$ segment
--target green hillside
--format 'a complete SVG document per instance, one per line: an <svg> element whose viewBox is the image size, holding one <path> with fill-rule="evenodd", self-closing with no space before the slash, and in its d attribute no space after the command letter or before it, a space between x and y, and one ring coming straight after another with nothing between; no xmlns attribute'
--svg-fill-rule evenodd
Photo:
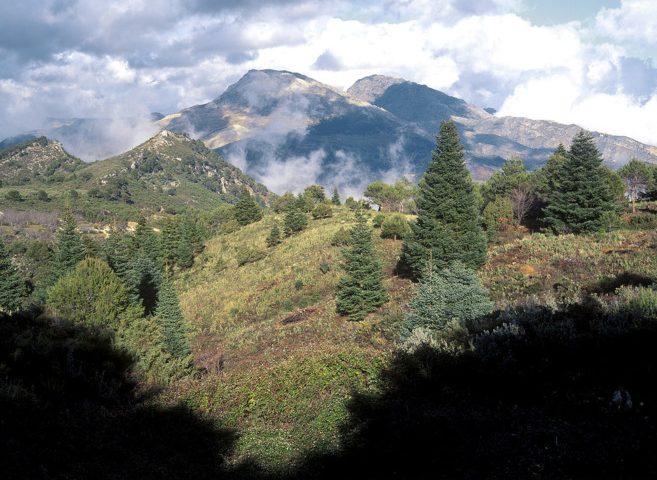
<svg viewBox="0 0 657 480"><path fill-rule="evenodd" d="M121 155L89 164L85 164L67 154L59 143L41 138L10 147L0 153L6 180L0 185L0 208L19 211L61 212L67 205L86 220L97 221L133 220L140 215L182 212L190 208L210 210L224 203L234 203L244 186L259 198L262 204L268 199L268 190L205 147L202 142L192 140L185 135L163 131L144 143Z"/></svg>

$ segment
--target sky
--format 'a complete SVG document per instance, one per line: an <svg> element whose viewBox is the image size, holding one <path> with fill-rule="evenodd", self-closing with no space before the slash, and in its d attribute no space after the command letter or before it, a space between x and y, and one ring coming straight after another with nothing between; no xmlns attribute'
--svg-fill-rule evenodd
<svg viewBox="0 0 657 480"><path fill-rule="evenodd" d="M390 75L421 83L506 115L552 120L613 134L629 136L657 146L657 0L381 0L377 1L265 0L112 0L0 0L0 139L40 127L47 118L96 117L111 119L118 135L125 134L121 119L127 117L147 118L149 112L169 113L212 100L250 69L271 68L298 72L346 90L357 79L374 73Z"/></svg>

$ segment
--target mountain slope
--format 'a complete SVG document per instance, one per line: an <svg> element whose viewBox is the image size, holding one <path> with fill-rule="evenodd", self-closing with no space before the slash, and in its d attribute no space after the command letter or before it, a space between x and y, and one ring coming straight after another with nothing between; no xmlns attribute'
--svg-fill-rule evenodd
<svg viewBox="0 0 657 480"><path fill-rule="evenodd" d="M258 71L252 70L212 102L187 109L160 120L159 124L174 131L184 131L203 140L209 147L217 149L234 163L244 167L246 172L263 181L270 180L270 186L279 185L279 190L317 181L330 185L348 186L363 185L367 180L379 177L395 170L397 175L404 173L409 158L418 158L419 168L425 167L428 160L425 155L434 143L415 127L384 110L329 86L297 73L270 70ZM305 174L305 179L294 178L295 182L278 182L277 179L291 160L294 165L306 167L297 169L297 173Z"/></svg>
<svg viewBox="0 0 657 480"><path fill-rule="evenodd" d="M180 212L190 207L206 210L213 209L224 203L234 203L244 187L256 196L262 204L268 202L269 192L265 187L243 173L236 167L228 163L198 140L164 130L142 144L118 156L88 164L76 159L72 167L58 159L65 154L69 157L58 142L40 139L31 142L43 142L45 146L39 150L40 154L31 161L50 165L51 170L55 164L63 173L49 177L43 175L38 171L19 170L24 173L23 187L18 189L26 201L12 201L0 192L0 206L18 210L61 211L68 200L69 192L74 191L73 207L86 218L95 220L134 219L136 215L147 215L165 211L171 213ZM50 197L46 203L33 200L36 191L44 189ZM3 152L23 151L17 145ZM2 190L10 188L8 182ZM36 147L30 147L30 153Z"/></svg>
<svg viewBox="0 0 657 480"><path fill-rule="evenodd" d="M84 163L64 150L63 146L60 142L42 137L38 137L21 142L0 150L0 181L6 185L21 185L33 182L44 181L44 182L56 180L62 175L70 173L83 168Z"/></svg>
<svg viewBox="0 0 657 480"><path fill-rule="evenodd" d="M428 135L434 135L441 121L453 118L460 128L471 168L475 173L499 166L507 158L515 154L524 159L530 168L536 168L544 163L549 155L560 143L568 146L574 136L582 127L575 125L566 125L551 121L535 120L519 117L497 117L478 107L423 85L389 77L373 76L358 80L348 91L352 95L365 99L403 119L417 125ZM635 158L652 163L657 163L657 148L643 144L627 137L609 135L593 132L598 147L609 166L616 168Z"/></svg>
<svg viewBox="0 0 657 480"><path fill-rule="evenodd" d="M375 75L360 79L344 92L297 73L272 70L251 70L212 102L192 107L160 119L159 125L175 131L186 132L220 152L230 161L278 192L316 182L351 193L359 193L370 180L383 178L389 180L408 174L419 176L428 164L440 122L452 118L458 123L465 147L468 165L476 178L486 178L513 154L522 157L531 169L540 166L560 143L568 145L580 127L552 122L510 117L496 117L483 109L434 89L398 78ZM625 137L611 136L593 132L609 166L618 167L633 158L657 163L657 149Z"/></svg>

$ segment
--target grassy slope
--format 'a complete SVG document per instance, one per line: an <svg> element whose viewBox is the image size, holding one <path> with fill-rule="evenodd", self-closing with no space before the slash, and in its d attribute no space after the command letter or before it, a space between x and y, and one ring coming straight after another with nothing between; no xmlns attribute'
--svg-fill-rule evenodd
<svg viewBox="0 0 657 480"><path fill-rule="evenodd" d="M347 419L346 403L353 391L376 392L379 369L391 358L397 326L413 289L410 282L391 275L402 243L379 239L375 230L377 249L384 261L391 302L358 324L335 314L334 291L340 275L341 248L329 245L333 234L341 227L349 228L353 220L353 213L340 207L331 219L310 221L309 228L273 249L265 248L265 240L274 219L282 223L282 216L270 216L235 233L213 238L193 268L177 280L183 309L190 325L197 362L209 370L205 377L177 385L171 394L242 432L235 454L235 460L251 457L268 466L292 465L305 451L338 447L339 428ZM490 247L489 260L479 274L500 308L533 298L555 305L578 300L580 293L611 293L618 286L652 281L657 261L654 251L657 240L655 232L623 231L606 235L549 237L539 234ZM242 244L268 252L266 258L240 267L236 264L237 251ZM323 275L318 266L325 260L332 269ZM302 280L304 287L297 291L295 280Z"/></svg>
<svg viewBox="0 0 657 480"><path fill-rule="evenodd" d="M259 460L272 465L288 464L303 451L319 447L326 448L336 447L339 426L345 419L345 404L352 389L374 389L377 372L389 353L394 333L390 328L402 302L408 297L410 282L389 276L386 283L393 299L387 306L357 324L335 314L334 289L340 276L341 248L329 245L334 233L341 227L349 227L353 220L353 213L341 207L331 219L312 220L305 231L288 239L274 249L266 249L265 240L275 216L270 216L233 234L211 239L202 260L178 281L183 310L192 327L196 357L211 373L192 387L191 400L199 407L242 429L243 435L238 445L237 455L255 455ZM235 258L240 245L247 245L267 251L267 258L238 268ZM401 243L377 239L377 247L389 274L397 259ZM332 269L324 275L318 267L324 260ZM304 282L301 289L294 288L297 280Z"/></svg>

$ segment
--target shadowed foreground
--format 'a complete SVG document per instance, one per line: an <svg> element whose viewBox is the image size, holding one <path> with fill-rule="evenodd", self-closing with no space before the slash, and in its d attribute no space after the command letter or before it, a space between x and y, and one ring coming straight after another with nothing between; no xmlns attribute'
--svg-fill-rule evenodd
<svg viewBox="0 0 657 480"><path fill-rule="evenodd" d="M5 478L123 479L128 478L427 478L607 478L654 478L657 472L656 396L654 392L657 331L652 320L634 318L630 312L600 321L594 308L577 307L557 314L538 308L520 314L505 327L499 318L488 319L487 334L471 334L472 349L449 353L426 347L409 354L398 354L382 374L379 395L355 394L349 406L350 419L342 431L342 450L330 453L319 452L301 460L293 472L264 474L254 463L228 467L223 460L235 447L236 433L219 427L182 407L165 408L151 404L148 397L138 397L129 373L131 359L113 349L109 339L79 328L26 318L5 318L0 325L1 402L0 406L2 465Z"/></svg>

